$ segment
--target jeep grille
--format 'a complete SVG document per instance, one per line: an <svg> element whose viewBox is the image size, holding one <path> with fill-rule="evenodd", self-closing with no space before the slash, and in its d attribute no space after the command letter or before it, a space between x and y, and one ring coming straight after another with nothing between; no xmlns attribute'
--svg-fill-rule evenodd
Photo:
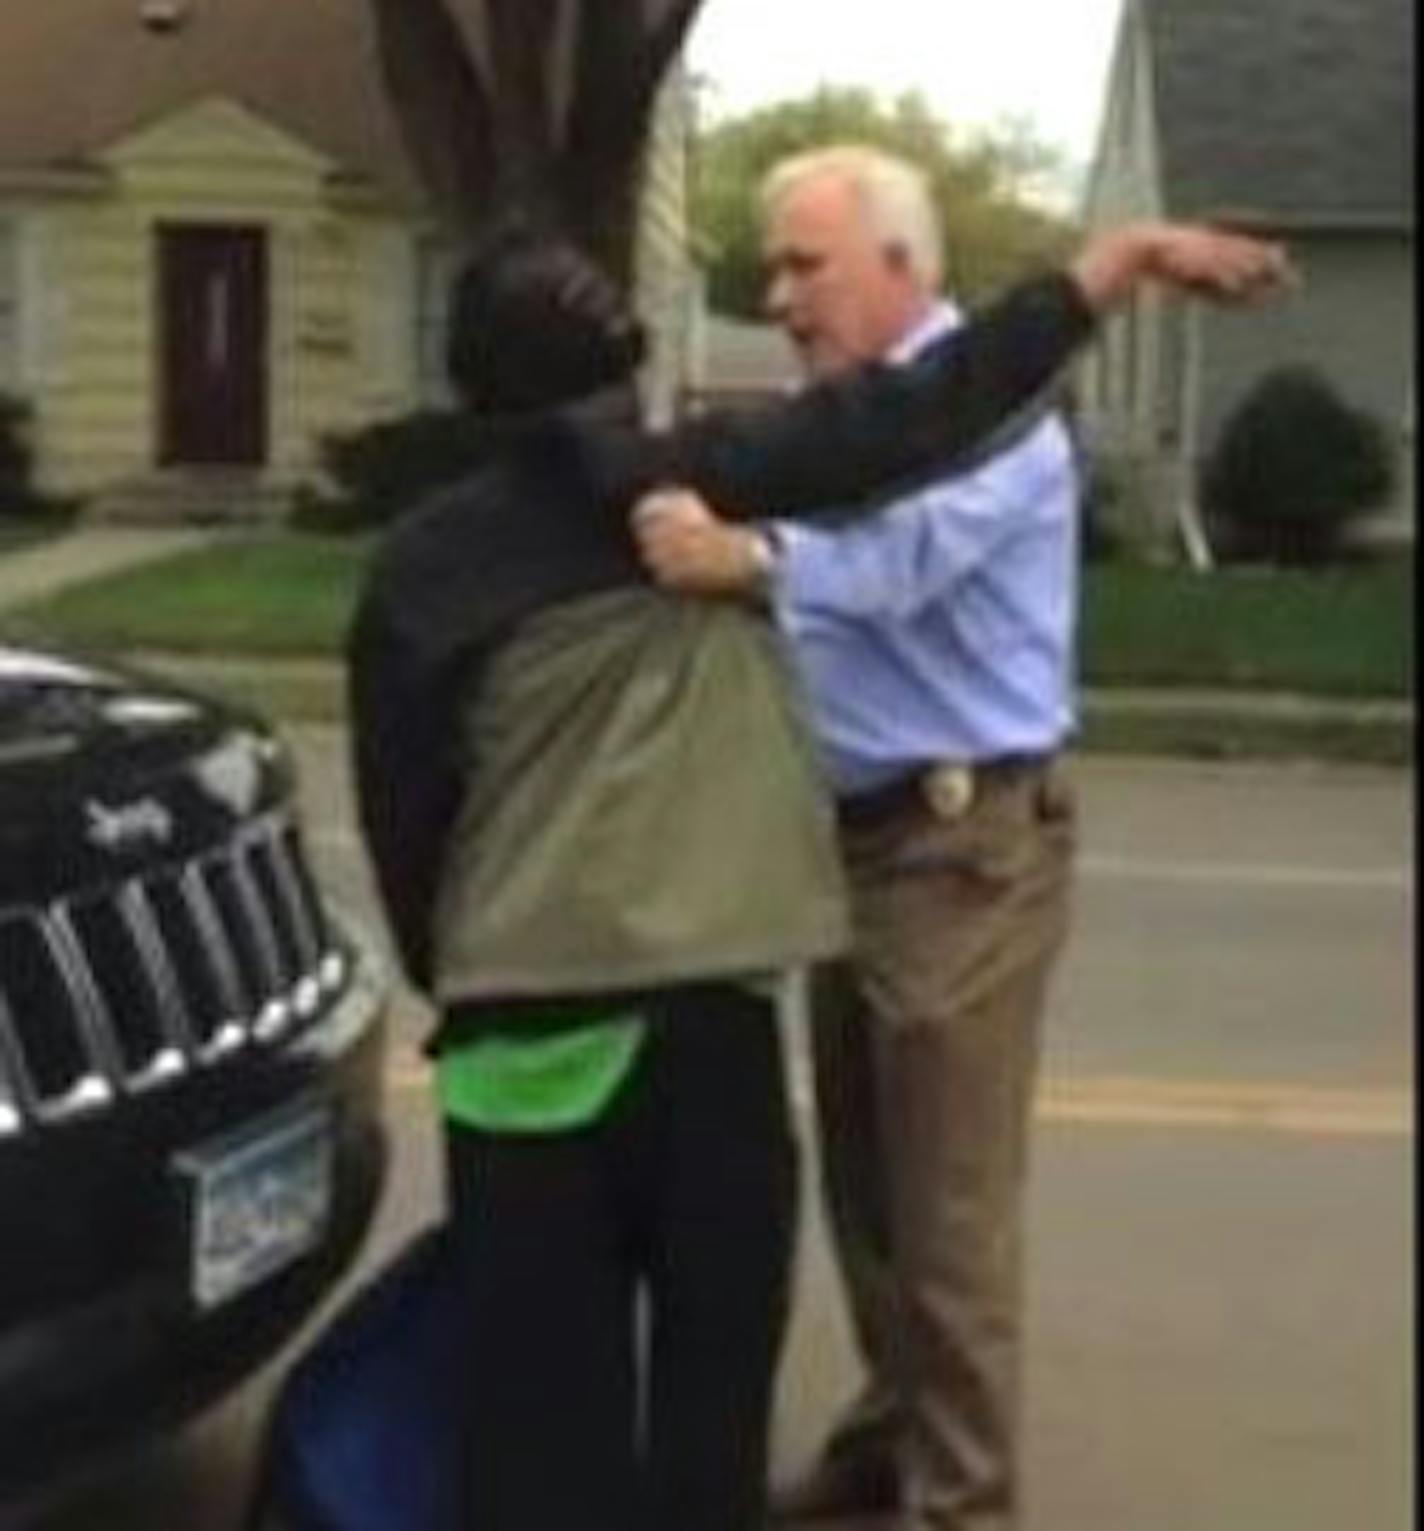
<svg viewBox="0 0 1424 1531"><path fill-rule="evenodd" d="M348 960L325 918L294 828L283 819L268 819L200 857L35 910L0 910L0 1138L18 1132L27 1118L54 1123L107 1108L123 1095L142 1094L256 1045L271 1044L316 1015L345 982Z"/></svg>

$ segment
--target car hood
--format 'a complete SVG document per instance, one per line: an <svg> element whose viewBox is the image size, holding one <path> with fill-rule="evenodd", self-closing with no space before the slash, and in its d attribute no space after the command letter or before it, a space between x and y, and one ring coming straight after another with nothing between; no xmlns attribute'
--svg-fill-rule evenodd
<svg viewBox="0 0 1424 1531"><path fill-rule="evenodd" d="M291 781L285 755L270 730L254 716L157 678L107 663L94 664L50 651L0 644L0 907L127 875L145 865L189 855L288 797Z"/></svg>
<svg viewBox="0 0 1424 1531"><path fill-rule="evenodd" d="M156 740L192 739L222 726L228 709L165 682L114 666L93 664L51 652L0 644L0 775L41 761L52 762L90 752L127 754Z"/></svg>

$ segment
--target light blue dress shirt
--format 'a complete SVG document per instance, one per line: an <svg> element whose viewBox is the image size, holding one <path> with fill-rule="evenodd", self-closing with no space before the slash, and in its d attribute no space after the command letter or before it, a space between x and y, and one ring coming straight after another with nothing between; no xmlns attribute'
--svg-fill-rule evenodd
<svg viewBox="0 0 1424 1531"><path fill-rule="evenodd" d="M1005 449L966 474L946 478L892 503L875 517L831 530L778 522L779 555L774 599L778 621L791 644L809 698L813 722L834 788L840 795L866 791L934 760L972 761L1055 749L1075 727L1075 660L1080 508L1076 461L1066 427L1051 414ZM940 303L889 357L901 363L962 321L953 306Z"/></svg>

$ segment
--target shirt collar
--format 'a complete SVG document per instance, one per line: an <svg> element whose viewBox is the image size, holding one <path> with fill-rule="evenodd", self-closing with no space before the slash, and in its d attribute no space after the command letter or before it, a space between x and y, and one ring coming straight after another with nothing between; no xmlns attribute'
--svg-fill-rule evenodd
<svg viewBox="0 0 1424 1531"><path fill-rule="evenodd" d="M924 317L903 336L889 351L887 360L894 365L901 365L912 360L932 343L962 325L963 315L960 309L946 298L934 302Z"/></svg>

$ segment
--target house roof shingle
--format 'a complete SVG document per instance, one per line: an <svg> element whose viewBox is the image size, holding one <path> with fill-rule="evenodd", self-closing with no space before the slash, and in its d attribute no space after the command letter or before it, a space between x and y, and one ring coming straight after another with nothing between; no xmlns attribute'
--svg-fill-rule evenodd
<svg viewBox="0 0 1424 1531"><path fill-rule="evenodd" d="M1300 223L1412 227L1414 219L1414 0L1143 0L1149 34L1167 207L1176 217L1225 208L1248 210Z"/></svg>
<svg viewBox="0 0 1424 1531"><path fill-rule="evenodd" d="M403 201L415 196L415 182L393 119L385 107L366 0L187 0L187 22L175 31L155 34L140 23L140 0L44 0L38 3L0 3L0 170L63 166L85 159L148 122L211 94L227 95L327 155L345 172L363 175Z"/></svg>

